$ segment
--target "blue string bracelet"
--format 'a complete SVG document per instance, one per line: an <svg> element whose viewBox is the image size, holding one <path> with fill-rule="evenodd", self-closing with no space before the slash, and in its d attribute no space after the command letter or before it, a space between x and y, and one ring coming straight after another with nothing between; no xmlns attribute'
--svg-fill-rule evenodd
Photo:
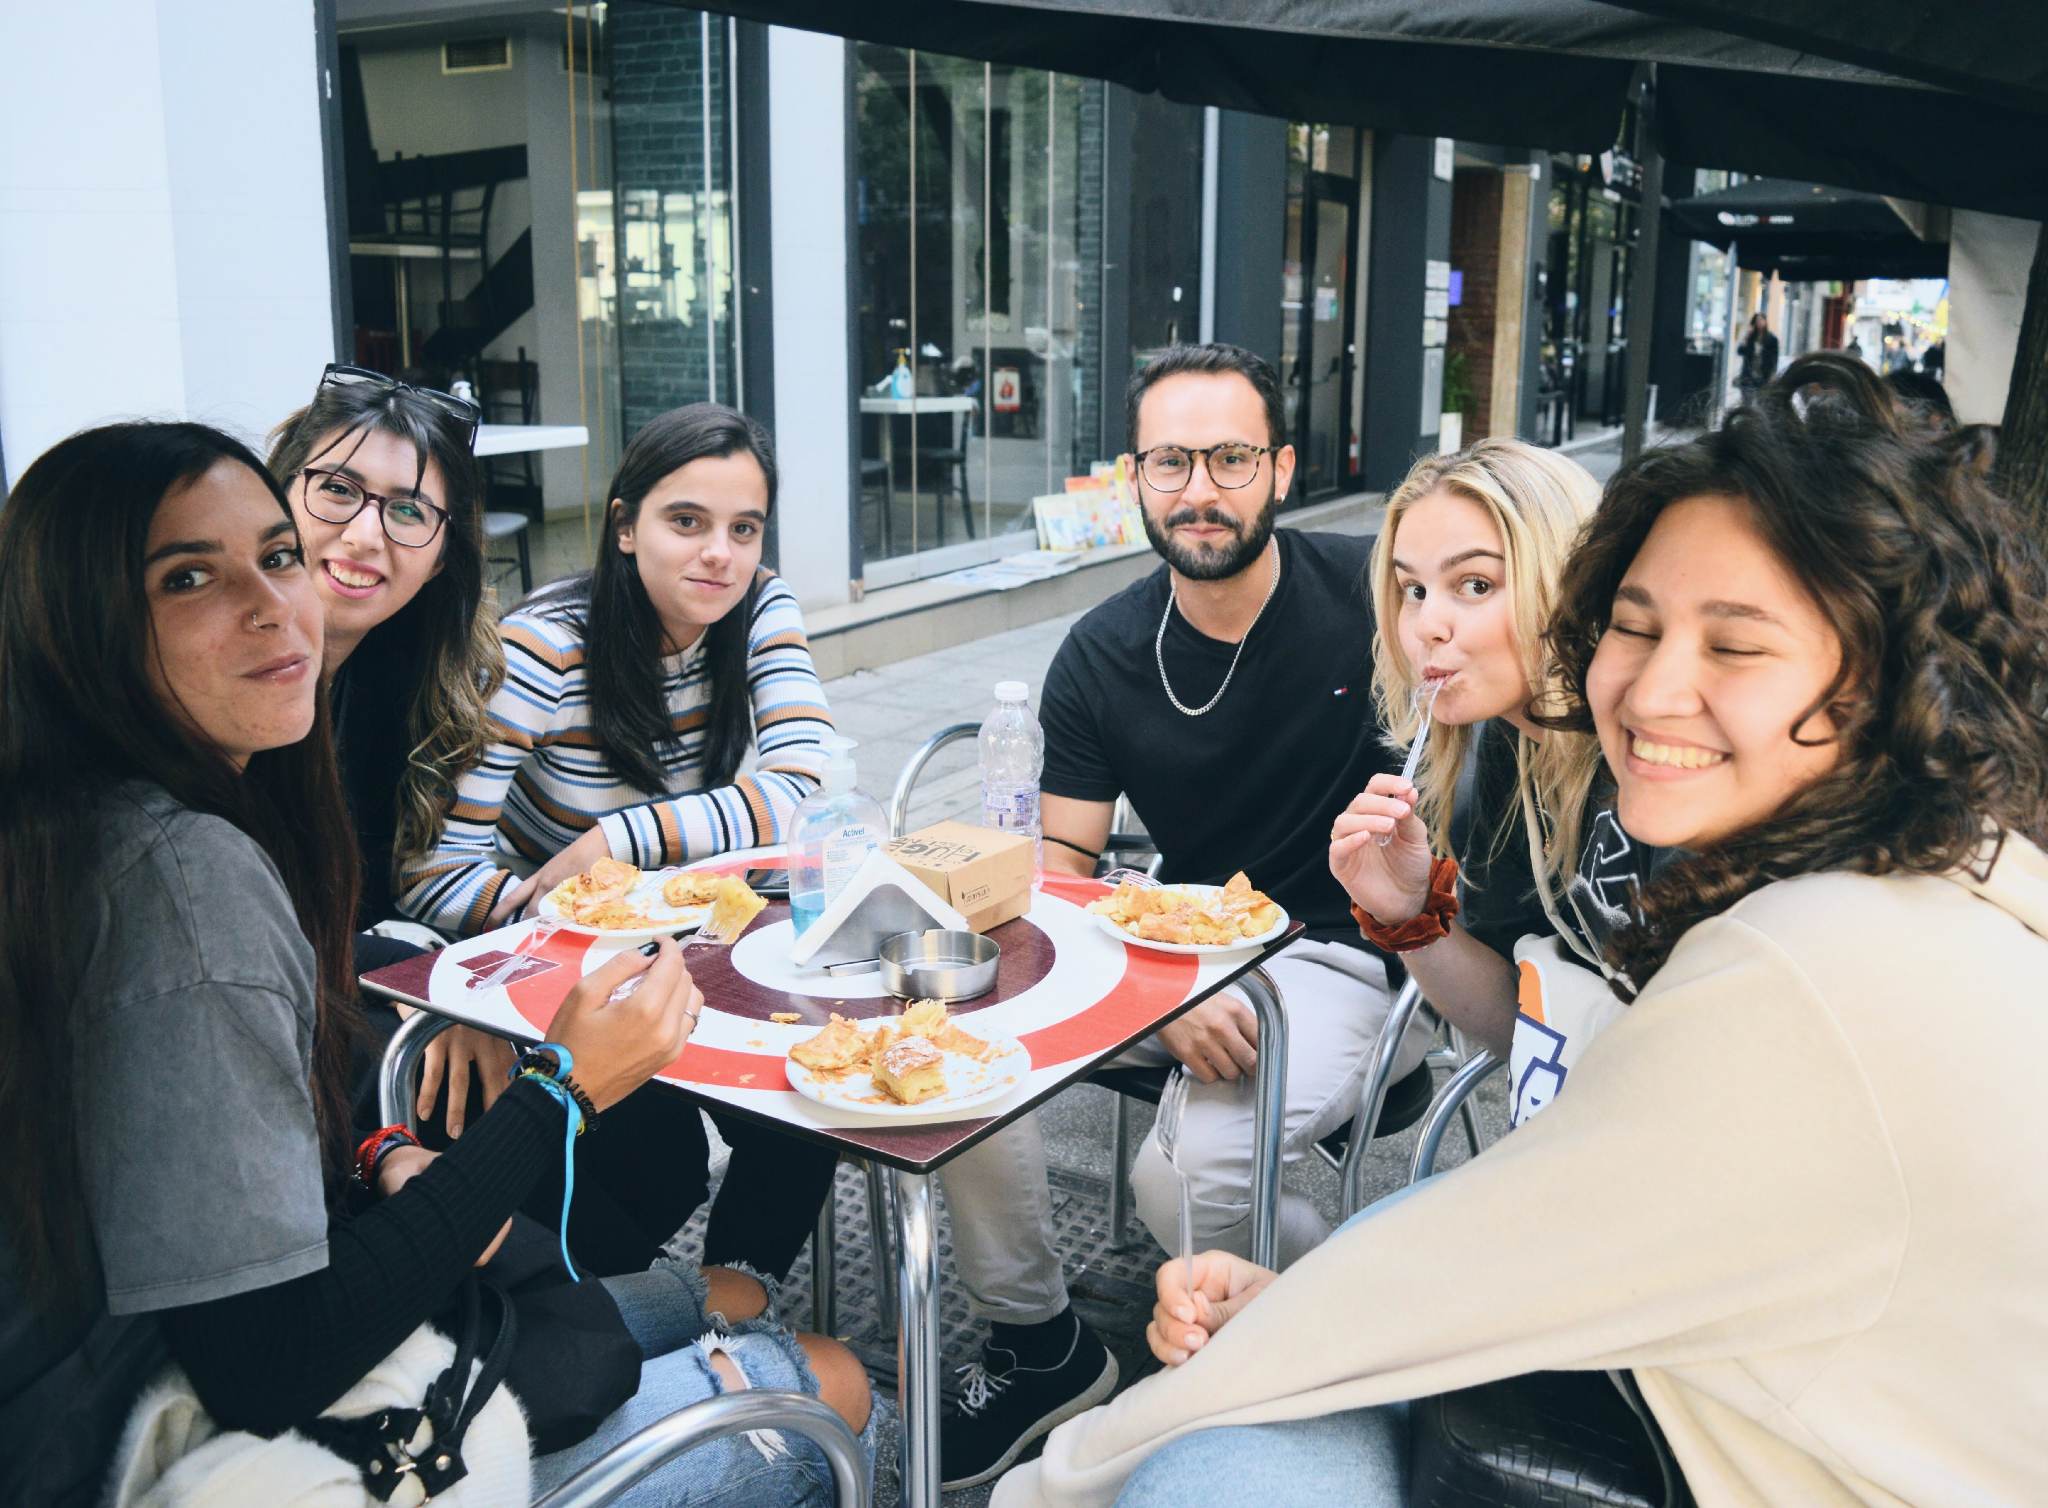
<svg viewBox="0 0 2048 1508"><path fill-rule="evenodd" d="M576 1139L584 1129L583 1113L567 1088L538 1068L529 1068L519 1072L517 1077L534 1081L565 1109L564 1193L560 1226L560 1242L564 1264L572 1280L580 1282L567 1246L567 1228L574 1191L574 1148Z"/></svg>

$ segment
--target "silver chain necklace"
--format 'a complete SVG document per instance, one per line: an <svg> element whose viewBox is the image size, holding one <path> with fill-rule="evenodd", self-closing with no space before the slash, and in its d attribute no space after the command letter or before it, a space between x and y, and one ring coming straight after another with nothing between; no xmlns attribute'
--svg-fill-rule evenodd
<svg viewBox="0 0 2048 1508"><path fill-rule="evenodd" d="M1226 674L1214 695L1200 708L1192 708L1182 703L1170 686L1163 656L1163 643L1170 617L1177 607L1177 598L1169 576L1169 600L1164 609L1155 638L1155 659L1161 684L1171 705L1184 716L1199 717L1207 714L1219 703L1230 683L1246 643L1276 592L1280 570L1277 547L1266 594L1253 621L1239 641Z"/></svg>

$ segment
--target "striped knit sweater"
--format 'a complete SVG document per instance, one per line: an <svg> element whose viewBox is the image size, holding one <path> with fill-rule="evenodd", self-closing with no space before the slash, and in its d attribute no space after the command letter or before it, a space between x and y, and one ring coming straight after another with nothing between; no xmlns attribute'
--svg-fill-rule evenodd
<svg viewBox="0 0 2048 1508"><path fill-rule="evenodd" d="M749 633L748 679L755 731L754 760L729 786L703 790L701 764L710 691L703 641L664 662L664 692L676 739L662 752L669 796L654 801L620 779L596 744L583 665L586 651L577 609L554 604L518 609L499 625L509 674L489 707L498 737L460 783L438 847L401 874L400 908L410 917L463 935L482 931L503 888L538 869L595 824L604 829L612 856L646 867L685 863L734 849L779 842L798 802L815 787L822 770L821 738L833 727L795 599L781 579L764 572Z"/></svg>

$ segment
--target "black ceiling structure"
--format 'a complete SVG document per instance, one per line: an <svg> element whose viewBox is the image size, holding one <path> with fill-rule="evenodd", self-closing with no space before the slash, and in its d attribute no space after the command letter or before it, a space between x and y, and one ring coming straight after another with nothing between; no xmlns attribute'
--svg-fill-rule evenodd
<svg viewBox="0 0 2048 1508"><path fill-rule="evenodd" d="M745 18L952 55L1101 78L1182 102L1417 134L1594 153L1614 144L1636 64L1656 64L1655 144L1670 160L2048 220L2048 136L2048 9L2034 0L1974 0L1927 19L1925 0L1633 0L1081 0L713 0L713 8ZM1868 62L1902 66L1906 46L1937 28L1948 41L1901 74ZM1999 32L1973 13L1978 6L2005 23ZM1920 18L1891 36L1887 19Z"/></svg>

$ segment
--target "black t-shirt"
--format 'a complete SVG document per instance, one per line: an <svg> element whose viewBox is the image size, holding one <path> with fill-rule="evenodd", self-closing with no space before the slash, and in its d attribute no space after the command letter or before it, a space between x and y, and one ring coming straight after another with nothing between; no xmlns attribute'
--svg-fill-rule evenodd
<svg viewBox="0 0 2048 1508"><path fill-rule="evenodd" d="M1374 773L1399 766L1382 743L1370 696L1374 621L1366 579L1370 538L1278 530L1282 567L1277 592L1249 634L1226 693L1207 715L1189 718L1169 703L1155 658L1155 637L1170 597L1165 566L1088 612L1071 630L1046 676L1040 712L1048 743L1041 788L1050 795L1102 803L1125 793L1163 855L1163 879L1219 884L1240 868L1318 938L1365 946L1327 862L1330 824ZM1186 706L1203 706L1221 685L1238 646L1199 634L1176 610L1169 615L1163 654L1175 696Z"/></svg>
<svg viewBox="0 0 2048 1508"><path fill-rule="evenodd" d="M1462 886L1461 919L1469 933L1510 961L1516 941L1526 934L1549 934L1554 930L1538 896L1516 780L1516 730L1498 719L1481 730L1475 762L1471 821L1459 847ZM1590 792L1581 829L1580 857L1569 892L1558 900L1559 919L1583 947L1599 957L1613 932L1638 915L1635 897L1642 883L1680 855L1680 850L1656 848L1628 838L1613 812L1614 785L1602 772Z"/></svg>

